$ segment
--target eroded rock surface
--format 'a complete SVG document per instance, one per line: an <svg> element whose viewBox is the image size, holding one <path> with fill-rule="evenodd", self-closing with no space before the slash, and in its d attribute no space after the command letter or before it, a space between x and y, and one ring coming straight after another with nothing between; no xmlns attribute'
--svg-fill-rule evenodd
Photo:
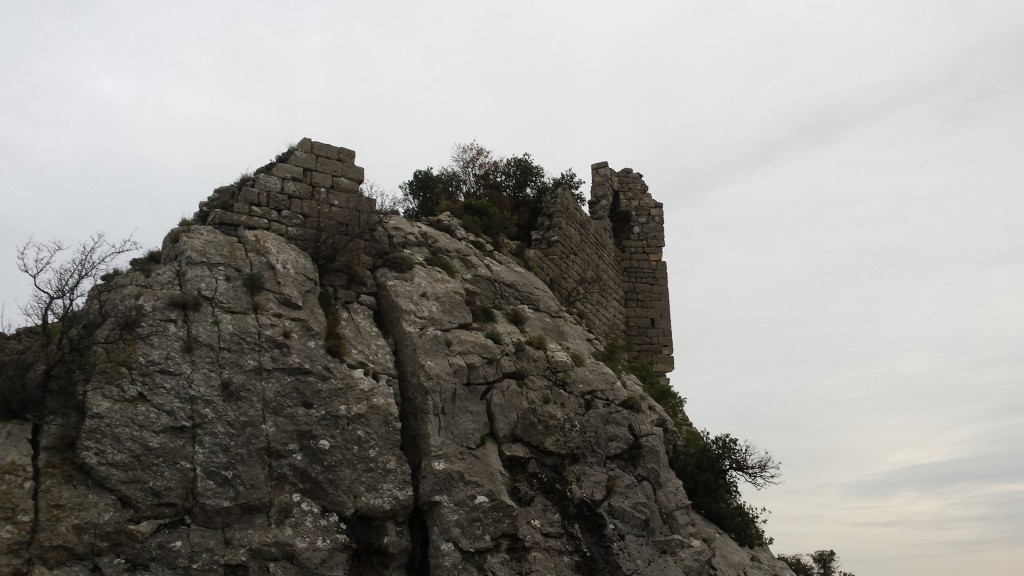
<svg viewBox="0 0 1024 576"><path fill-rule="evenodd" d="M94 290L84 312L97 329L73 379L75 409L42 423L0 421L0 573L43 575L472 575L791 575L766 549L742 549L692 511L683 486L669 468L667 456L677 434L670 419L631 376L617 375L593 357L604 345L562 306L545 282L444 215L425 224L392 217L376 222L371 243L351 261L318 270L310 253L273 229L247 230L220 218L210 226L186 226L167 235L160 264L123 274ZM286 184L337 150L306 142L289 169L272 169Z"/></svg>

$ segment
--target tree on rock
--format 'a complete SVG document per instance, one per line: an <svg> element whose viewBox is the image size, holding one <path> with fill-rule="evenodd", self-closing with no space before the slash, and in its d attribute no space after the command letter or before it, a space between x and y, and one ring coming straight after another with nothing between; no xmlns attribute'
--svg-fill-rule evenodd
<svg viewBox="0 0 1024 576"><path fill-rule="evenodd" d="M437 170L431 167L414 171L411 179L399 186L403 194L404 216L415 218L429 217L447 211L462 219L467 230L478 235L486 235L494 239L503 234L519 240L528 242L545 205L561 187L568 188L579 203L584 202L580 189L584 183L570 168L553 177L548 177L545 170L527 153L507 158L495 157L492 151L475 142L456 145L449 164Z"/></svg>
<svg viewBox="0 0 1024 576"><path fill-rule="evenodd" d="M855 576L851 573L838 570L839 566L838 556L834 550L819 550L810 554L778 555L779 559L786 563L797 576Z"/></svg>
<svg viewBox="0 0 1024 576"><path fill-rule="evenodd" d="M40 242L31 239L18 248L17 265L19 270L30 278L34 289L28 301L19 308L30 321L38 324L47 344L61 345L67 334L68 320L80 307L89 291L121 256L140 248L140 244L130 237L110 242L103 233L97 233L72 248L58 239ZM53 325L59 326L57 331L50 330Z"/></svg>

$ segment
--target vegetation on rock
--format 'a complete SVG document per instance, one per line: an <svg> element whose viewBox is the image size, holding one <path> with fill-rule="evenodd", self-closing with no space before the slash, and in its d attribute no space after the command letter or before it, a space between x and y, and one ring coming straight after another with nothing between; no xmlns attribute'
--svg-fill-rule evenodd
<svg viewBox="0 0 1024 576"><path fill-rule="evenodd" d="M851 573L838 570L839 566L838 556L834 550L819 550L810 554L778 555L779 559L786 563L793 571L796 576L855 576Z"/></svg>
<svg viewBox="0 0 1024 576"><path fill-rule="evenodd" d="M502 234L518 241L530 242L530 234L536 227L544 205L559 188L567 187L581 204L585 202L580 189L584 183L570 168L553 177L548 177L545 170L527 153L506 158L495 157L492 151L475 142L456 145L450 163L436 171L431 167L414 171L411 179L401 184L405 217L424 218L448 211L462 220L465 229L474 234L487 236L495 240Z"/></svg>

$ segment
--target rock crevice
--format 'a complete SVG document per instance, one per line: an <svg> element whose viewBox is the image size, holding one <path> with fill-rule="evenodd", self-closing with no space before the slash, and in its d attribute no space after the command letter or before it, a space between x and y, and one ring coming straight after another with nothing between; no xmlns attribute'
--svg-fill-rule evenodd
<svg viewBox="0 0 1024 576"><path fill-rule="evenodd" d="M217 190L198 212L199 223L176 228L166 237L161 264L123 274L98 287L83 312L97 327L89 366L68 382L84 399L74 427L9 420L0 423L0 526L0 572L43 576L213 574L257 576L350 575L748 575L791 574L767 549L741 549L691 510L684 489L667 464L675 426L634 377L616 373L595 358L613 336L594 327L629 326L630 285L660 283L660 247L640 218L659 226L660 212L637 175L597 165L592 217L558 208L526 262L540 263L538 276L445 216L419 223L373 213L373 201L358 194L362 174L351 151L306 140L249 178ZM551 266L572 259L562 219L578 228L609 229L604 265L617 267L613 309L604 317L596 300L567 308L568 285L559 285ZM662 308L638 312L647 321L635 359L671 364L662 340L667 333L667 292ZM647 258L642 279L621 267ZM621 228L623 205L632 200L630 227Z"/></svg>

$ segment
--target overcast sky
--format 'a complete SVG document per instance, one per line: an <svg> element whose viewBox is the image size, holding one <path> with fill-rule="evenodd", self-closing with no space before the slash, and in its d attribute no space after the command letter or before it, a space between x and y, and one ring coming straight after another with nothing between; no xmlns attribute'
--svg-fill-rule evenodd
<svg viewBox="0 0 1024 576"><path fill-rule="evenodd" d="M642 172L654 195L665 204L677 369L672 378L697 426L754 440L783 462L784 483L748 498L773 510L768 527L778 553L833 548L857 576L1016 574L1024 561L1024 29L1024 1L935 0L587 2L205 2L33 2L4 2L0 31L0 294L9 318L29 289L14 267L14 248L29 237L78 240L99 229L154 245L217 186L261 165L303 136L355 149L369 180L393 190L417 168L444 164L454 143L475 139L502 156L529 152L553 173L571 166L589 182L589 164L604 160Z"/></svg>

